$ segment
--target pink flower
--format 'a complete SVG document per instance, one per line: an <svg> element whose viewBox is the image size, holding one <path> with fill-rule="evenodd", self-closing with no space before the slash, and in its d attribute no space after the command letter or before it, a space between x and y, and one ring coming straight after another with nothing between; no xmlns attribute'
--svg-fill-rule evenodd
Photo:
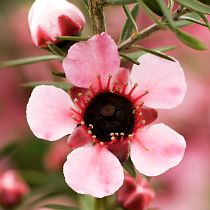
<svg viewBox="0 0 210 210"><path fill-rule="evenodd" d="M153 109L148 109L145 113L143 105L155 108L162 108L169 109L174 107L182 102L186 89L186 85L183 71L179 63L165 60L153 55L149 54L144 55L139 58L140 66L134 65L131 72L126 69L120 68L120 60L116 44L106 32L93 37L87 41L78 43L72 46L63 62L63 67L68 80L76 86L70 95L75 95L78 90L78 97L72 100L67 93L60 89L50 86L39 86L34 89L27 105L27 118L30 128L37 137L51 141L55 141L68 134L70 134L68 141L69 146L74 150L68 155L67 160L64 165L64 173L65 179L68 185L77 192L92 195L96 197L103 197L114 193L123 183L124 176L122 167L119 160L116 156L119 156L119 148L122 142L128 142L131 158L138 171L148 176L156 176L177 165L182 159L186 145L183 137L167 126L163 124L148 126L146 119L151 123L151 118L155 119L157 115ZM108 148L113 144L117 144L118 149L116 149L118 155L115 156ZM123 145L122 155L126 150ZM152 116L148 118L148 113Z"/></svg>
<svg viewBox="0 0 210 210"><path fill-rule="evenodd" d="M25 182L23 182L16 172L12 171L7 171L0 175L0 205L4 206L5 207L10 207L19 204L22 199L26 194L29 190L28 187Z"/></svg>
<svg viewBox="0 0 210 210"><path fill-rule="evenodd" d="M117 193L117 199L120 204L127 210L143 210L147 208L154 197L155 195L154 191L152 189L146 179L139 175L138 174L137 179L135 179L128 175L125 175L124 183Z"/></svg>
<svg viewBox="0 0 210 210"><path fill-rule="evenodd" d="M29 27L34 44L38 47L46 47L48 42L52 42L55 43L59 41L55 38L58 36L70 35L74 35L78 34L83 27L85 23L85 19L81 11L74 5L70 3L65 0L36 0L33 4L29 12L28 19Z"/></svg>

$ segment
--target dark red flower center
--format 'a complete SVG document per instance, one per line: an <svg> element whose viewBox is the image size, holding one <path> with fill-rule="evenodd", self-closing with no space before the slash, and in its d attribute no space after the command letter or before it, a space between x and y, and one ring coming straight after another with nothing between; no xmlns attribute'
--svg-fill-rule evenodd
<svg viewBox="0 0 210 210"><path fill-rule="evenodd" d="M91 128L92 134L95 135L98 140L103 142L107 142L111 141L111 137L113 134L118 135L122 135L127 136L132 133L134 126L134 115L133 111L134 109L133 105L130 100L123 96L110 92L105 92L97 95L93 98L85 110L83 118L86 126Z"/></svg>

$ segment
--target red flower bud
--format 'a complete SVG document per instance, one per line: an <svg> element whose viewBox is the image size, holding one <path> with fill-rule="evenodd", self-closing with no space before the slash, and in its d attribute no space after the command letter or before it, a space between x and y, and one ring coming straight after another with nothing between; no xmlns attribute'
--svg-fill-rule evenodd
<svg viewBox="0 0 210 210"><path fill-rule="evenodd" d="M85 23L85 19L81 11L74 5L70 3L65 0L36 0L33 4L29 12L28 19L29 27L34 44L38 47L46 47L48 42L55 43L60 42L55 37L62 36L66 36L77 35L83 27Z"/></svg>
<svg viewBox="0 0 210 210"><path fill-rule="evenodd" d="M5 207L9 207L14 206L20 203L20 202L24 196L28 191L29 190L28 187L24 181L18 176L16 172L12 171L7 171L0 175L0 205L4 206Z"/></svg>
<svg viewBox="0 0 210 210"><path fill-rule="evenodd" d="M120 204L127 210L142 210L146 209L149 205L151 201L154 197L154 192L150 186L146 179L145 179L139 175L136 180L131 177L132 176L126 175L125 174L125 179L123 185L119 190L117 193L117 199Z"/></svg>

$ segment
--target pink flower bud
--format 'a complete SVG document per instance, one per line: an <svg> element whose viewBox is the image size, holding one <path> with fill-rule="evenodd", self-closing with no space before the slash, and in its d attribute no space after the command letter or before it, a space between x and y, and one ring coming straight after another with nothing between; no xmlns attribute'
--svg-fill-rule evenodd
<svg viewBox="0 0 210 210"><path fill-rule="evenodd" d="M7 171L0 175L0 205L4 206L5 207L9 207L17 205L21 201L24 196L28 191L29 190L28 187L24 181L18 176L16 172L12 171Z"/></svg>
<svg viewBox="0 0 210 210"><path fill-rule="evenodd" d="M154 197L154 192L150 186L146 179L145 179L139 175L136 180L131 177L132 176L126 175L125 174L125 179L123 185L119 190L117 193L117 199L120 204L127 210L142 210L146 209L149 205L151 201Z"/></svg>
<svg viewBox="0 0 210 210"><path fill-rule="evenodd" d="M67 36L74 35L78 34L83 27L85 23L85 19L81 11L74 5L70 3L65 0L36 0L33 4L29 12L28 19L29 27L34 44L38 47L45 47L49 41L50 42L57 43L56 37L61 36Z"/></svg>

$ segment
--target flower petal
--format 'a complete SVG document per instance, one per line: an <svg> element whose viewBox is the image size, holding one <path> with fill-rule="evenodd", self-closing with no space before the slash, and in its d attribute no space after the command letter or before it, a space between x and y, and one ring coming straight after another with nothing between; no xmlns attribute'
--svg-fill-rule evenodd
<svg viewBox="0 0 210 210"><path fill-rule="evenodd" d="M113 194L123 183L124 176L122 167L120 163L116 157L103 146L97 145L91 147L81 147L75 150L68 155L66 163L64 165L64 173L65 179L68 185L75 191L79 193L85 194L89 194L95 197L99 198Z"/></svg>
<svg viewBox="0 0 210 210"><path fill-rule="evenodd" d="M138 82L140 87L135 90L134 95L139 95L147 89L150 93L143 97L143 100L146 105L153 108L162 108L169 109L174 107L180 104L183 100L186 90L186 86L184 74L183 70L178 61L175 62L160 58L154 55L149 54L145 54L138 59L141 65L134 65L131 72L131 79L133 83Z"/></svg>
<svg viewBox="0 0 210 210"><path fill-rule="evenodd" d="M87 88L92 84L95 85L97 79L97 75L101 75L101 80L107 80L109 74L114 74L118 69L120 65L120 60L117 48L117 46L114 41L110 36L105 33L101 33L92 37L92 38L87 41L74 44L69 50L67 56L63 62L63 67L67 77L75 86Z"/></svg>
<svg viewBox="0 0 210 210"><path fill-rule="evenodd" d="M183 157L186 145L184 138L176 132L167 126L163 124L157 124L150 127L140 131L135 135L131 144L131 158L135 166L139 172L145 175L150 176L156 176L175 166L180 163Z"/></svg>
<svg viewBox="0 0 210 210"><path fill-rule="evenodd" d="M30 127L32 131L37 137L52 141L57 140L66 135L72 133L72 132L76 126L76 122L72 119L71 114L70 107L74 107L74 105L70 98L68 94L62 90L53 86L42 85L36 87L32 92L31 96L27 105L27 120Z"/></svg>
<svg viewBox="0 0 210 210"><path fill-rule="evenodd" d="M76 128L74 132L70 135L67 142L68 146L72 148L72 149L76 149L77 148L85 145L93 141L90 140L92 140L90 136L91 135L88 135L87 131L81 126L80 126Z"/></svg>

